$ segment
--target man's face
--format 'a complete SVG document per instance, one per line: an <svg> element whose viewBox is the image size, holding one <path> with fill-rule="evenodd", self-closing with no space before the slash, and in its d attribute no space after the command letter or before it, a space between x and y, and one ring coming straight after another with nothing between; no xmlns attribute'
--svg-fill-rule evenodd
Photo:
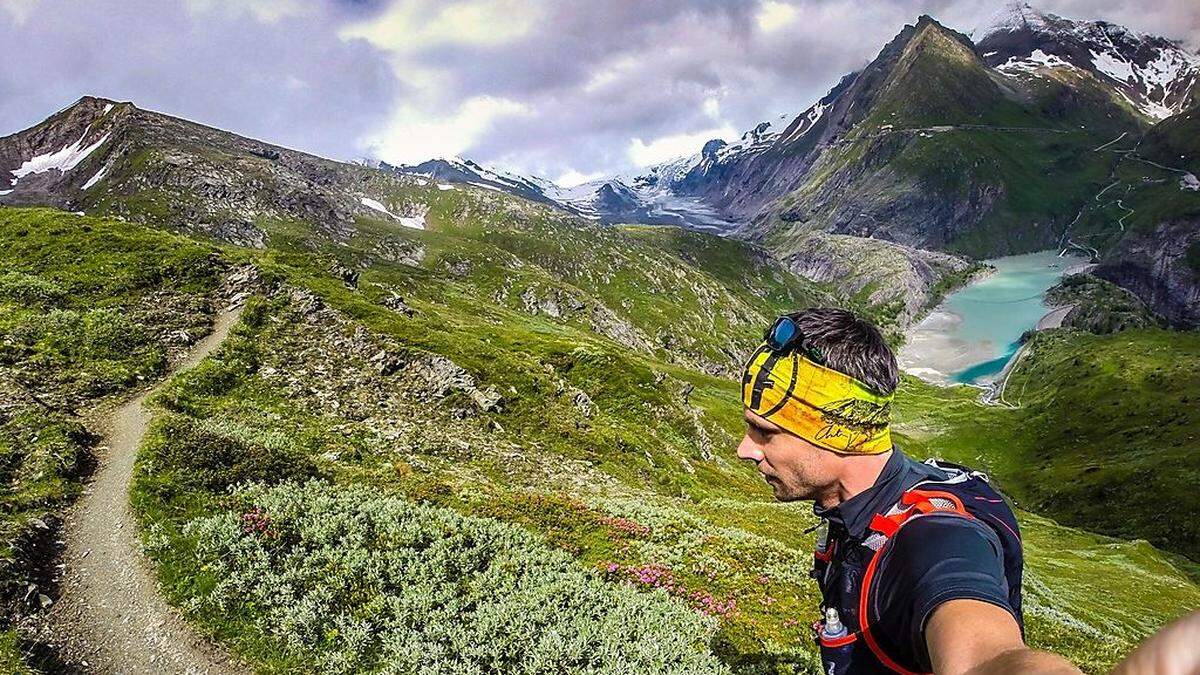
<svg viewBox="0 0 1200 675"><path fill-rule="evenodd" d="M747 410L744 414L748 429L737 450L739 459L754 461L767 482L773 489L775 498L781 501L808 500L816 499L835 479L826 457L830 453L786 431L762 417Z"/></svg>

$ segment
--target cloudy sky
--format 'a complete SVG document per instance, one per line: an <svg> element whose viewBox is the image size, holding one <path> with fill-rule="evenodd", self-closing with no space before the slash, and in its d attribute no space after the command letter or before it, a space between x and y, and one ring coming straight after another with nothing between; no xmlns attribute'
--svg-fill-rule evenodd
<svg viewBox="0 0 1200 675"><path fill-rule="evenodd" d="M695 151L707 138L734 138L757 122L800 113L846 73L862 66L904 25L925 12L966 33L996 11L998 3L981 0L724 0L0 0L0 135L28 127L84 94L106 96L337 159L376 157L398 164L457 154L502 167L572 183L603 174L622 172ZM1200 46L1200 2L1193 0L1043 0L1035 7L1073 18L1110 20L1138 30L1182 39L1194 49Z"/></svg>

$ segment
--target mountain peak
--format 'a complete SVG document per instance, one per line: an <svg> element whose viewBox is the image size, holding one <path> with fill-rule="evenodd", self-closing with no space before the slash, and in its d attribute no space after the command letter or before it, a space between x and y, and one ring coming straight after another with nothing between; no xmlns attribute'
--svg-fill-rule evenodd
<svg viewBox="0 0 1200 675"><path fill-rule="evenodd" d="M1060 18L1045 13L1035 8L1026 2L1017 1L1007 3L977 26L970 34L977 41L991 34L1001 32L1012 32L1028 29L1035 29L1047 27L1054 20Z"/></svg>

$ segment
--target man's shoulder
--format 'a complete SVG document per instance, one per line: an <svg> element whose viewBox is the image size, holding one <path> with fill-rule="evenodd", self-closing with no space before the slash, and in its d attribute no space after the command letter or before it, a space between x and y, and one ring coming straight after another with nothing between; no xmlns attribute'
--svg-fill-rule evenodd
<svg viewBox="0 0 1200 675"><path fill-rule="evenodd" d="M969 552L985 552L994 555L1002 555L1002 544L996 532L977 518L964 516L953 512L934 512L911 518L893 537L892 547L896 555L911 554L920 554L922 558L933 558L940 552L963 554Z"/></svg>

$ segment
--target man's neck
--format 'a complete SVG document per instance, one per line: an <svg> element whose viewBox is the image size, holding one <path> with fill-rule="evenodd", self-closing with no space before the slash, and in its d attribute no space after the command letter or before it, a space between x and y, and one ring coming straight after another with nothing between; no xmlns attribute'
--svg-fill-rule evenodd
<svg viewBox="0 0 1200 675"><path fill-rule="evenodd" d="M872 487L876 482L895 449L877 455L845 456L838 459L840 464L839 477L818 501L822 508L832 508Z"/></svg>

